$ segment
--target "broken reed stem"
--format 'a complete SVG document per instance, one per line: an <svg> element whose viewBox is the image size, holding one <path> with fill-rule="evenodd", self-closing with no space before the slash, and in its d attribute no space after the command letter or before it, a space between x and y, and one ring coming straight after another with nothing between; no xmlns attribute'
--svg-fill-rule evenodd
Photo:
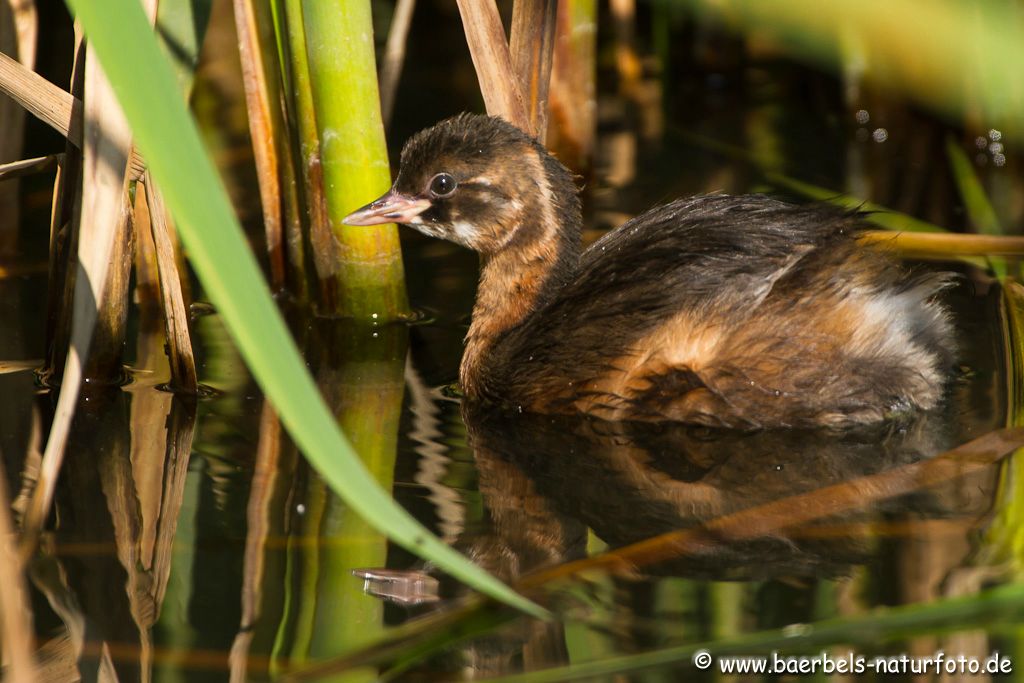
<svg viewBox="0 0 1024 683"><path fill-rule="evenodd" d="M80 147L82 138L81 117L82 102L6 54L0 53L0 89L32 114L59 132Z"/></svg>
<svg viewBox="0 0 1024 683"><path fill-rule="evenodd" d="M136 341L135 366L149 370L156 370L160 365L151 361L144 351L149 349L142 339L153 330L164 327L156 321L158 317L162 323L163 315L161 303L156 250L152 235L151 217L144 184L137 183L132 210L132 224L135 236L135 252L134 259L135 279L134 300L139 309L139 330ZM161 356L167 358L161 347Z"/></svg>
<svg viewBox="0 0 1024 683"><path fill-rule="evenodd" d="M515 0L510 37L510 47L513 69L519 80L522 96L529 119L528 131L543 143L547 133L548 99L556 28L558 4L557 0Z"/></svg>
<svg viewBox="0 0 1024 683"><path fill-rule="evenodd" d="M347 214L384 193L391 182L379 100L373 33L369 0L347 0L341 3L323 2L304 3L302 11L311 89L317 126L324 185L331 230L339 245L337 271L328 287L333 284L337 292L335 309L323 313L363 318L374 315L384 319L394 319L406 315L408 310L399 242L396 226L346 227L341 221Z"/></svg>
<svg viewBox="0 0 1024 683"><path fill-rule="evenodd" d="M0 91L16 101L29 112L58 132L77 148L82 148L82 100L53 84L5 54L0 53ZM130 160L130 180L137 180L145 170L145 163L139 155L133 153Z"/></svg>
<svg viewBox="0 0 1024 683"><path fill-rule="evenodd" d="M190 394L197 393L198 385L195 361L190 339L188 310L185 304L171 236L171 219L160 192L147 172L145 178L145 194L150 214L150 224L156 255L161 299L164 315L171 374L171 388Z"/></svg>
<svg viewBox="0 0 1024 683"><path fill-rule="evenodd" d="M489 115L502 117L525 131L530 131L530 117L523 97L519 79L513 66L512 58L498 11L493 0L457 0L467 40L485 104L486 110Z"/></svg>
<svg viewBox="0 0 1024 683"><path fill-rule="evenodd" d="M0 164L0 182L11 179L23 177L48 171L56 167L63 158L63 154L59 153L36 158L26 159L3 164Z"/></svg>
<svg viewBox="0 0 1024 683"><path fill-rule="evenodd" d="M398 84L402 73L406 51L408 35L415 6L415 0L398 0L393 13L381 66L380 87L381 108L383 124L386 129L390 126Z"/></svg>

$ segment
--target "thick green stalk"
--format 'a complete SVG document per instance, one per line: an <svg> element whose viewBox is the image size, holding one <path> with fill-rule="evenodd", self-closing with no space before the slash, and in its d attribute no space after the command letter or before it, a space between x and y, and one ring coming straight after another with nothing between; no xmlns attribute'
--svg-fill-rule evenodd
<svg viewBox="0 0 1024 683"><path fill-rule="evenodd" d="M390 175L379 101L371 16L369 0L346 0L342 2L309 2L303 4L303 21L312 95L320 143L320 152L330 225L337 242L340 265L334 279L339 293L336 310L327 312L362 318L376 315L390 319L400 317L407 312L400 247L396 227L392 225L367 228L344 226L341 221L347 214L384 193L390 185Z"/></svg>

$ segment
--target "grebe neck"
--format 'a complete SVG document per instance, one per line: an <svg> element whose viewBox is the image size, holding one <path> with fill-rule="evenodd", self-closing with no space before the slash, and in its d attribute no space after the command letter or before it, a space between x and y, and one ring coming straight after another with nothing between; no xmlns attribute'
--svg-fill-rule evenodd
<svg viewBox="0 0 1024 683"><path fill-rule="evenodd" d="M524 322L572 277L579 264L582 221L576 187L567 169L545 152L539 152L537 161L542 165L543 173L538 174L537 191L530 201L524 202L519 225L511 231L508 243L494 253L481 255L481 271L471 323L460 369L460 380L464 393L471 398L479 398L486 392L482 384L482 374L488 355L506 332Z"/></svg>

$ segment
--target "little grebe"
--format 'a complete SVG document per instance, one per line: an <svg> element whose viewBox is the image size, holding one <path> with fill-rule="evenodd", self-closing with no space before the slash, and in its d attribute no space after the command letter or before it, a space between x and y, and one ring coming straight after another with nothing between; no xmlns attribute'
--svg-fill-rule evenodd
<svg viewBox="0 0 1024 683"><path fill-rule="evenodd" d="M400 171L390 192L344 219L350 226L398 222L480 252L482 271L459 377L467 400L493 402L538 413L585 413L612 420L677 421L731 428L842 426L873 422L938 405L953 357L951 324L935 295L949 280L941 275L911 276L887 257L856 244L864 222L855 214L824 206L795 206L761 196L705 196L675 201L637 216L581 252L581 208L572 174L536 141L506 121L465 113L414 135L403 148Z"/></svg>

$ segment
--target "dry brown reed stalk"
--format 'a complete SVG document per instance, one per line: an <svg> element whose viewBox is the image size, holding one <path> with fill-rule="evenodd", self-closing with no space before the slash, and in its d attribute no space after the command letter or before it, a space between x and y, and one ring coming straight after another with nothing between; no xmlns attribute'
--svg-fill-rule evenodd
<svg viewBox="0 0 1024 683"><path fill-rule="evenodd" d="M494 0L457 0L468 44L488 114L502 117L526 131L530 132L530 117L513 63L511 52L505 38L505 32Z"/></svg>
<svg viewBox="0 0 1024 683"><path fill-rule="evenodd" d="M68 133L63 157L55 176L51 207L46 322L46 364L42 374L50 381L59 379L70 338L70 306L74 293L74 264L78 235L77 225L80 213L82 160L81 139L75 144ZM81 95L84 88L85 45L80 31L76 25L74 57L70 82L70 96L72 102L81 102L75 95ZM76 128L81 131L81 107L68 108L68 129Z"/></svg>
<svg viewBox="0 0 1024 683"><path fill-rule="evenodd" d="M86 92L83 185L91 189L82 199L81 226L74 286L73 311L70 341L54 418L41 465L39 480L28 509L25 522L26 548L33 546L50 506L81 384L88 370L113 370L109 366L120 361L120 350L124 337L124 317L127 301L127 269L120 263L111 263L117 256L130 267L130 251L126 200L128 159L131 148L131 132L111 87L88 47L85 69ZM94 361L89 358L95 340L95 347Z"/></svg>
<svg viewBox="0 0 1024 683"><path fill-rule="evenodd" d="M397 0L392 17L381 66L380 87L381 113L385 129L389 127L393 111L396 93L404 63L408 35L415 6L415 0Z"/></svg>
<svg viewBox="0 0 1024 683"><path fill-rule="evenodd" d="M78 241L77 228L80 218L80 167L78 148L82 146L81 101L75 94L83 90L82 49L79 37L72 80L72 92L68 93L51 84L5 55L0 54L0 89L67 137L67 150L58 163L51 224L51 278L47 322L49 347L47 373L54 380L59 375L70 336L70 306L74 284L72 264ZM120 346L123 336L130 266L131 234L125 221L119 227L120 238L114 258L117 266L110 284L114 292L109 300L120 302L106 308L100 319L100 338L95 347L91 366L84 369L87 376L113 376L119 374ZM167 313L176 383L181 390L195 391L194 368L189 370L191 351L187 336L187 325L178 274L166 268L168 282L162 289L168 302ZM15 175L45 168L48 160L24 160L1 170ZM143 162L133 149L128 174L130 180L138 179L144 170ZM167 266L175 265L173 257L165 258L172 236L159 239ZM178 291L178 304L172 306L168 297ZM149 15L155 19L156 3L149 3ZM127 220L128 210L123 208L120 220ZM158 223L153 229L165 227ZM179 282L176 288L171 280Z"/></svg>
<svg viewBox="0 0 1024 683"><path fill-rule="evenodd" d="M287 285L298 298L305 299L308 293L305 262L305 238L299 199L294 151L291 145L286 110L283 66L275 37L274 20L269 4L251 0L233 0L252 145L256 163L263 213L272 288L281 290Z"/></svg>
<svg viewBox="0 0 1024 683"><path fill-rule="evenodd" d="M285 253L287 266L286 273L286 282L293 296L302 301L309 300L309 283L306 261L307 257L308 227L304 219L306 215L301 205L299 186L299 172L296 167L296 159L295 150L288 143L288 137L284 129L280 135L274 137L280 156L288 162L282 164L280 180L284 202L284 221Z"/></svg>
<svg viewBox="0 0 1024 683"><path fill-rule="evenodd" d="M126 464L129 470L126 484L113 489L119 493L110 503L117 536L118 552L129 578L129 597L132 614L139 629L140 661L143 672L149 672L152 655L151 628L159 616L170 572L173 541L184 493L184 484L190 454L196 414L194 401L163 392L143 391L135 394L130 406L130 450L128 459L112 462ZM140 258L145 244L151 248L150 279L155 273L164 323L163 336L143 328L139 331L137 362L147 368L169 365L171 388L195 395L198 385L188 326L188 320L174 248L172 221L158 187L148 172L142 177L143 188L136 188L136 205L145 208L145 216L137 215L135 223ZM151 26L157 26L158 0L142 0ZM124 529L123 519L138 520ZM115 513L114 503L121 503L124 507ZM138 282L143 283L143 272L139 269Z"/></svg>
<svg viewBox="0 0 1024 683"><path fill-rule="evenodd" d="M32 69L35 62L37 23L35 4L30 0L1 0L0 5L0 53L17 56L18 61L28 69ZM25 120L25 112L17 103L7 98L0 98L0 121L4 122L0 129L0 163L13 161L22 156ZM20 183L0 184L0 215L6 219L0 222L0 255L13 256L16 249L20 220L19 189Z"/></svg>
<svg viewBox="0 0 1024 683"><path fill-rule="evenodd" d="M529 131L543 143L547 132L548 110L548 97L557 22L558 0L515 0L509 41L513 68L519 80L522 96L529 118Z"/></svg>
<svg viewBox="0 0 1024 683"><path fill-rule="evenodd" d="M275 45L272 34L268 37L264 30L270 22L266 12L267 5L249 0L233 0L234 12L251 139L257 170L270 269L271 285L276 289L283 288L285 281L284 223L279 168L281 162L274 142L283 132L280 104L274 97L277 91L273 86L278 73L270 51Z"/></svg>
<svg viewBox="0 0 1024 683"><path fill-rule="evenodd" d="M7 494L7 483L2 464L0 467L0 587L0 631L4 653L0 654L8 662L4 680L14 683L32 683L39 680L33 652L33 630L31 614L23 572L23 563L17 552L15 538L15 528L10 515L11 509Z"/></svg>
<svg viewBox="0 0 1024 683"><path fill-rule="evenodd" d="M113 233L111 248L103 257L106 261L106 281L102 289L97 291L103 297L94 299L85 294L88 298L80 304L75 303L72 321L72 344L75 337L75 327L83 309L88 305L95 306L96 314L89 350L84 354L83 379L94 383L117 384L124 380L123 352L126 339L131 277L134 249L134 233L131 221L131 208L128 202L128 182L126 172L129 148L124 150L126 166L118 172L119 159L101 172L99 168L94 173L88 151L84 158L83 188L89 188L83 197L79 257L80 265L76 280L84 275L91 280L94 275L92 267L99 262L100 256L87 267L82 263L81 248L99 236L94 224L98 221L112 221L110 229ZM113 145L101 144L100 149L110 149ZM108 195L101 200L96 195ZM80 296L76 285L76 299ZM94 276L104 274L97 270Z"/></svg>
<svg viewBox="0 0 1024 683"><path fill-rule="evenodd" d="M878 230L865 232L860 238L863 243L890 246L905 255L954 257L975 256L1024 256L1024 237L1008 236L946 233L899 232L887 230Z"/></svg>
<svg viewBox="0 0 1024 683"><path fill-rule="evenodd" d="M548 98L557 22L557 0L515 0L511 33L511 46L506 40L501 20L493 0L457 0L467 40L488 114L503 118L543 141L547 131Z"/></svg>
<svg viewBox="0 0 1024 683"><path fill-rule="evenodd" d="M145 348L144 340L148 338L150 329L154 328L153 316L147 314L153 312L159 299L159 281L156 248L152 234L152 219L146 194L137 184L131 211L132 230L135 237L135 250L134 259L136 278L134 297L140 309L139 333L136 341L140 351ZM142 0L142 5L151 26L155 26L158 10L157 0ZM142 357L136 353L136 367L149 368L147 364L142 364Z"/></svg>

